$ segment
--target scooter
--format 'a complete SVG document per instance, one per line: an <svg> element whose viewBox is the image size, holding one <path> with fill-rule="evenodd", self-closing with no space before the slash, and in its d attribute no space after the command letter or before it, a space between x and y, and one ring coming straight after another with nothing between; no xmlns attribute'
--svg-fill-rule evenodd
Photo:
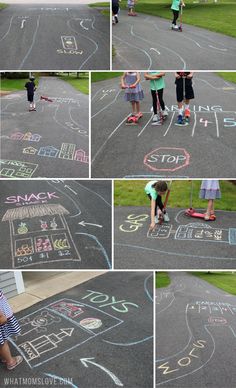
<svg viewBox="0 0 236 388"><path fill-rule="evenodd" d="M53 100L45 96L40 96L40 100L44 100L49 102L53 102Z"/></svg>
<svg viewBox="0 0 236 388"><path fill-rule="evenodd" d="M200 213L195 210L192 206L193 187L193 180L191 183L190 200L190 208L189 208L185 211L185 215L189 217L191 217L203 219L205 220L205 215L204 213ZM216 220L216 216L215 215L211 215L208 221L214 221Z"/></svg>

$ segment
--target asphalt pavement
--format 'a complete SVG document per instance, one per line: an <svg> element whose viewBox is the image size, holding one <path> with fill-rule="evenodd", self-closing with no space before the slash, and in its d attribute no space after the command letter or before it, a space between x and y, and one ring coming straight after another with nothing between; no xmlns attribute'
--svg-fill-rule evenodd
<svg viewBox="0 0 236 388"><path fill-rule="evenodd" d="M14 178L49 177L85 178L89 177L89 96L82 93L76 90L68 83L55 77L41 77L39 81L39 85L35 94L36 107L36 111L28 112L29 106L26 91L19 91L1 97L1 155L0 176ZM41 96L48 98L53 101L41 100Z"/></svg>
<svg viewBox="0 0 236 388"><path fill-rule="evenodd" d="M236 216L235 212L223 211L220 210L216 211L216 220L211 222L207 222L203 220L186 216L185 209L168 209L168 214L171 222L159 224L154 231L149 232L150 220L150 210L149 205L146 207L115 207L114 220L114 264L115 268L139 269L195 269L202 268L221 269L228 268L232 269L236 267ZM203 213L205 209L196 209Z"/></svg>
<svg viewBox="0 0 236 388"><path fill-rule="evenodd" d="M187 388L194 387L231 388L235 386L236 372L234 355L235 351L236 331L235 319L236 309L236 297L223 291L192 275L180 272L171 274L171 284L166 288L156 289L156 386Z"/></svg>
<svg viewBox="0 0 236 388"><path fill-rule="evenodd" d="M176 100L175 81L174 73L166 73L165 79L166 87L164 91L164 99L169 115L161 126L152 126L152 101L149 88L149 81L145 81L142 73L141 78L141 84L143 88L145 97L141 104L142 117L137 126L127 126L126 121L131 109L130 104L124 101L124 92L120 88L120 79L118 78L92 83L92 114L91 133L92 177L123 178L177 177L216 178L224 177L235 178L236 151L235 147L236 109L236 85L223 79L214 73L196 72L193 78L193 85L196 98L190 102L191 118L188 126L176 126L178 113Z"/></svg>
<svg viewBox="0 0 236 388"><path fill-rule="evenodd" d="M50 181L44 180L20 180L16 181L2 180L0 184L0 218L1 222L0 231L0 238L1 252L0 257L2 269L18 269L22 268L31 269L102 269L111 268L111 182L103 181L54 180Z"/></svg>
<svg viewBox="0 0 236 388"><path fill-rule="evenodd" d="M51 378L56 378L53 386L60 387L86 388L91 387L112 388L117 386L128 387L153 388L153 301L152 294L153 286L152 273L144 272L135 273L109 272L41 302L23 311L16 315L21 326L21 335L10 341L13 354L21 353L24 359L23 363L11 373L11 377L18 378L24 377L28 381L33 378L43 382L42 386L47 386L46 381ZM0 381L10 376L2 363Z"/></svg>
<svg viewBox="0 0 236 388"><path fill-rule="evenodd" d="M171 31L172 12L170 8L170 20L144 14L140 14L136 17L129 17L126 11L121 11L119 17L119 23L113 26L112 33L113 44L115 49L115 55L113 59L113 70L130 69L142 70L143 69L159 69L172 70L179 69L216 70L220 69L235 70L234 64L236 59L236 39L232 37L217 33L190 25L184 24L184 13L183 16L183 32Z"/></svg>
<svg viewBox="0 0 236 388"><path fill-rule="evenodd" d="M67 2L63 4L32 4L12 4L0 11L0 51L5 54L0 57L0 66L1 70L30 70L34 69L41 70L73 70L110 69L110 53L109 18L103 15L99 9L89 7L83 4L71 4Z"/></svg>

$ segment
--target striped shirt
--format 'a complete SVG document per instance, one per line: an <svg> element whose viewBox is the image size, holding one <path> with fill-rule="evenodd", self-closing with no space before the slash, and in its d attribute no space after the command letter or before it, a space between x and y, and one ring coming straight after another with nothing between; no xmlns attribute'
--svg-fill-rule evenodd
<svg viewBox="0 0 236 388"><path fill-rule="evenodd" d="M0 290L0 311L8 318L12 317L13 316L13 312L4 295L1 289Z"/></svg>

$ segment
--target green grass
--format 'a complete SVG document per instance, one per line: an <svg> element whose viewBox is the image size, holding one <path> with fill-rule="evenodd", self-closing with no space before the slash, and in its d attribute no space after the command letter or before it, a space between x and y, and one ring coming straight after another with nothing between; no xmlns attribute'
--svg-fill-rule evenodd
<svg viewBox="0 0 236 388"><path fill-rule="evenodd" d="M72 75L68 76L60 76L59 78L67 82L72 85L75 89L83 93L88 95L89 93L89 79L87 78L76 78L76 76L75 75Z"/></svg>
<svg viewBox="0 0 236 388"><path fill-rule="evenodd" d="M10 92L20 90L24 90L25 88L25 83L28 82L28 78L22 79L1 79L0 82L0 91L5 91ZM35 82L36 86L38 84L38 80L36 78Z"/></svg>
<svg viewBox="0 0 236 388"><path fill-rule="evenodd" d="M221 272L206 273L200 272L193 272L192 275L197 276L211 284L233 295L236 295L236 273L233 274L228 272L229 273Z"/></svg>
<svg viewBox="0 0 236 388"><path fill-rule="evenodd" d="M115 206L149 206L149 200L144 191L145 184L149 181L144 181L132 180L128 181L122 180L115 180L114 191L114 202ZM173 181L168 203L168 207L178 207L185 208L189 207L190 199L190 192L191 182L187 180L185 181ZM236 185L234 185L228 181L221 181L220 184L222 198L215 201L215 207L216 209L236 211ZM194 181L193 200L193 207L198 208L205 208L207 204L207 200L198 199L201 181Z"/></svg>
<svg viewBox="0 0 236 388"><path fill-rule="evenodd" d="M107 10L105 9L101 11L102 14L107 17L110 18L110 10Z"/></svg>
<svg viewBox="0 0 236 388"><path fill-rule="evenodd" d="M170 283L171 281L168 274L165 272L159 272L157 273L156 274L156 288L160 288L167 287Z"/></svg>
<svg viewBox="0 0 236 388"><path fill-rule="evenodd" d="M110 3L108 2L98 2L90 4L89 3L89 7L110 7Z"/></svg>
<svg viewBox="0 0 236 388"><path fill-rule="evenodd" d="M8 7L8 4L2 3L0 3L0 10L5 8Z"/></svg>
<svg viewBox="0 0 236 388"><path fill-rule="evenodd" d="M235 2L224 0L218 0L217 4L212 1L206 2L200 2L196 4L191 1L186 1L186 5L183 11L183 23L194 25L200 27L234 37L236 37L236 9ZM165 18L171 21L172 17L171 5L172 1L170 0L163 1L153 0L138 0L135 9L137 12L144 13ZM125 3L121 7L126 10L126 5Z"/></svg>
<svg viewBox="0 0 236 388"><path fill-rule="evenodd" d="M218 72L217 74L221 77L225 79L226 81L230 81L231 82L236 83L236 72Z"/></svg>
<svg viewBox="0 0 236 388"><path fill-rule="evenodd" d="M91 82L96 82L105 80L117 77L121 77L123 73L121 72L92 72L91 75Z"/></svg>

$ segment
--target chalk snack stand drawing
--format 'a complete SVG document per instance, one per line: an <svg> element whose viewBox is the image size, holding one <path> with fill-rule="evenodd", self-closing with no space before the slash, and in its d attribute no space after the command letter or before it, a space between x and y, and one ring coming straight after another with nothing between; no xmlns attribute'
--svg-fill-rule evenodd
<svg viewBox="0 0 236 388"><path fill-rule="evenodd" d="M2 221L9 221L12 259L13 268L26 266L46 262L75 260L80 261L81 257L74 243L65 216L70 213L60 204L42 204L38 205L25 206L13 209L8 209L4 215Z"/></svg>

